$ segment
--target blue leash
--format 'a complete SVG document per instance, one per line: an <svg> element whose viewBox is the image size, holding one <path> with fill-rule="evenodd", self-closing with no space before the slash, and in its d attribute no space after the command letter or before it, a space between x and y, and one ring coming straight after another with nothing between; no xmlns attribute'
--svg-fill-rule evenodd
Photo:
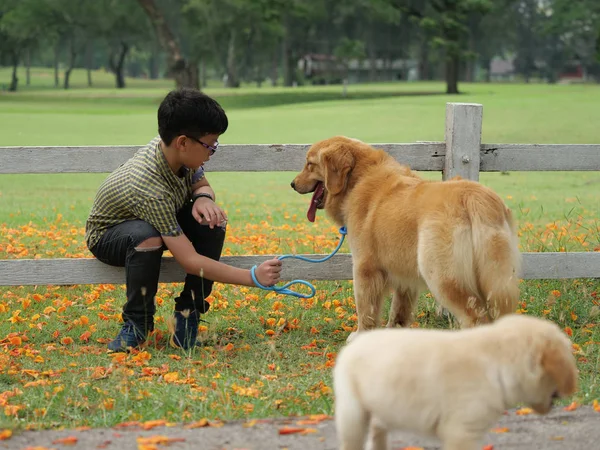
<svg viewBox="0 0 600 450"><path fill-rule="evenodd" d="M303 280L293 280L280 287L275 286L269 287L260 284L257 279L255 273L257 267L255 264L251 270L252 280L256 286L264 290L273 291L279 294L291 295L300 298L311 298L315 295L316 291L315 287L307 281ZM339 243L332 253L320 259L311 259L301 255L283 255L277 258L280 260L291 258L297 259L313 263L319 263L327 261L336 254L342 245L347 231L345 226L342 226L339 230L341 235ZM311 290L311 294L305 294L289 289L289 287L294 284L301 284L306 286Z"/></svg>

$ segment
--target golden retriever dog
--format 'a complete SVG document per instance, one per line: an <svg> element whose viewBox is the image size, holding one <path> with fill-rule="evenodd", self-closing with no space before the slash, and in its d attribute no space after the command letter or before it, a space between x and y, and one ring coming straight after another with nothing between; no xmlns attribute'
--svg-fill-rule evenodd
<svg viewBox="0 0 600 450"><path fill-rule="evenodd" d="M367 436L372 450L387 449L387 430L404 430L437 437L442 441L444 450L480 450L484 436L507 409L523 403L542 415L548 413L555 398L573 395L577 386L577 371L570 341L557 325L547 320L511 313L492 323L462 330L380 329L360 333L339 352L334 370L335 415L338 441L342 450L363 450Z"/></svg>
<svg viewBox="0 0 600 450"><path fill-rule="evenodd" d="M380 311L384 297L391 290L393 294L387 327L409 326L420 291L428 288L440 305L449 310L460 322L462 328L489 322L500 316L516 310L519 293L519 275L521 260L515 228L511 213L497 194L479 183L458 178L447 181L427 181L383 151L357 140L339 136L314 143L307 153L305 166L290 185L300 194L313 193L307 216L309 221L314 221L317 209L323 209L340 226L345 225L353 260L354 290L359 332L377 327L380 321Z"/></svg>

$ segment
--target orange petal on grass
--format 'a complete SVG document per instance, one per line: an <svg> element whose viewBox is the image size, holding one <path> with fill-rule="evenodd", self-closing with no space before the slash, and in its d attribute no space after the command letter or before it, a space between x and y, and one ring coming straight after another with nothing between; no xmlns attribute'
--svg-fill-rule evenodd
<svg viewBox="0 0 600 450"><path fill-rule="evenodd" d="M12 435L12 430L8 429L7 429L0 431L0 440L5 440L9 439Z"/></svg>
<svg viewBox="0 0 600 450"><path fill-rule="evenodd" d="M68 436L66 437L57 439L52 442L53 444L70 445L74 445L78 442L78 438L74 436Z"/></svg>
<svg viewBox="0 0 600 450"><path fill-rule="evenodd" d="M523 407L525 408L521 408L518 410L516 412L517 415L528 415L533 413L533 411L531 408Z"/></svg>
<svg viewBox="0 0 600 450"><path fill-rule="evenodd" d="M577 408L578 410L579 405L578 403L574 401L569 405L565 407L564 408L565 411L575 411Z"/></svg>
<svg viewBox="0 0 600 450"><path fill-rule="evenodd" d="M594 411L599 412L600 412L600 403L596 398L592 403Z"/></svg>
<svg viewBox="0 0 600 450"><path fill-rule="evenodd" d="M149 430L153 428L161 426L166 426L168 421L161 419L159 420L152 420L144 422L140 424L140 427L145 430Z"/></svg>
<svg viewBox="0 0 600 450"><path fill-rule="evenodd" d="M113 428L121 428L136 427L141 426L141 423L138 421L130 421L128 422L124 422L114 425Z"/></svg>
<svg viewBox="0 0 600 450"><path fill-rule="evenodd" d="M205 418L203 418L197 421L193 422L192 422L184 426L184 428L189 429L199 428L206 427L210 425L208 420Z"/></svg>
<svg viewBox="0 0 600 450"><path fill-rule="evenodd" d="M315 415L310 415L307 419L303 419L296 422L297 425L314 425L326 420L331 420L332 418L333 417L326 414L317 414Z"/></svg>

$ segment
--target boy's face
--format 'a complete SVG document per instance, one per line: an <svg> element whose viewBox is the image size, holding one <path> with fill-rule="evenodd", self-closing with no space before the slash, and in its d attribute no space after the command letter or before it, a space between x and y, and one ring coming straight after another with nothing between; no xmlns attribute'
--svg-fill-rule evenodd
<svg viewBox="0 0 600 450"><path fill-rule="evenodd" d="M176 139L180 142L180 149L181 161L183 165L191 169L196 170L209 160L211 156L215 153L219 144L218 142L219 134L208 134L199 138L192 136L180 136Z"/></svg>

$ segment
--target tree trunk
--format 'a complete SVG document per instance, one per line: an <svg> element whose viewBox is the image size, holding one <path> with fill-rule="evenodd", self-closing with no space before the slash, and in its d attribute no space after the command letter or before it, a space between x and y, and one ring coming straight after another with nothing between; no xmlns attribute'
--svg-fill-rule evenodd
<svg viewBox="0 0 600 450"><path fill-rule="evenodd" d="M207 86L206 67L206 63L205 59L202 59L201 63L200 61L199 83L202 88L204 88Z"/></svg>
<svg viewBox="0 0 600 450"><path fill-rule="evenodd" d="M60 84L59 68L60 48L60 42L61 41L57 42L54 51L54 84L56 88L58 88Z"/></svg>
<svg viewBox="0 0 600 450"><path fill-rule="evenodd" d="M227 58L227 80L226 87L231 87L236 88L240 87L240 83L238 79L237 67L236 62L236 39L237 33L235 29L231 29L229 39Z"/></svg>
<svg viewBox="0 0 600 450"><path fill-rule="evenodd" d="M69 89L70 76L74 67L77 54L76 45L75 47L74 37L71 37L70 42L69 63L68 67L65 71L64 80L64 90Z"/></svg>
<svg viewBox="0 0 600 450"><path fill-rule="evenodd" d="M276 45L273 51L272 59L271 72L271 86L275 88L278 84L279 68L279 51L278 45Z"/></svg>
<svg viewBox="0 0 600 450"><path fill-rule="evenodd" d="M93 57L93 42L88 42L86 46L86 59L87 81L88 87L92 87L93 83L92 82Z"/></svg>
<svg viewBox="0 0 600 450"><path fill-rule="evenodd" d="M18 83L17 71L18 67L19 59L19 55L18 51L14 50L12 53L13 59L12 63L13 67L11 81L11 83L9 87L9 91L13 92L17 91Z"/></svg>
<svg viewBox="0 0 600 450"><path fill-rule="evenodd" d="M129 45L125 42L121 42L116 63L115 60L115 52L111 53L109 60L109 65L111 70L115 75L115 84L117 88L121 89L126 87L124 72L125 58L129 49Z"/></svg>
<svg viewBox="0 0 600 450"><path fill-rule="evenodd" d="M485 56L483 59L483 64L482 64L485 70L485 75L484 80L487 84L491 82L491 66L492 60L489 56Z"/></svg>
<svg viewBox="0 0 600 450"><path fill-rule="evenodd" d="M368 82L373 82L377 81L378 76L377 78L376 57L377 57L376 53L375 44L373 36L373 32L372 29L369 33L369 41L367 49L369 65L368 78Z"/></svg>
<svg viewBox="0 0 600 450"><path fill-rule="evenodd" d="M289 39L287 35L289 31L286 30L282 41L282 45L281 49L282 53L282 64L283 86L292 86L293 81L292 80L291 72L289 64Z"/></svg>
<svg viewBox="0 0 600 450"><path fill-rule="evenodd" d="M460 64L460 60L458 55L452 55L447 57L446 64L446 79L447 87L446 94L459 94L458 85L458 77Z"/></svg>
<svg viewBox="0 0 600 450"><path fill-rule="evenodd" d="M154 80L159 78L159 51L157 43L155 40L153 40L151 52L151 55L149 59L148 64L149 78Z"/></svg>
<svg viewBox="0 0 600 450"><path fill-rule="evenodd" d="M147 14L155 30L162 47L165 51L168 59L169 73L174 79L178 88L185 87L189 87L199 89L198 78L198 66L186 60L177 41L168 24L164 15L157 6L154 0L138 0L138 2Z"/></svg>
<svg viewBox="0 0 600 450"><path fill-rule="evenodd" d="M27 48L25 56L26 74L26 85L30 87L31 81L31 75L30 71L31 67L31 50Z"/></svg>
<svg viewBox="0 0 600 450"><path fill-rule="evenodd" d="M418 65L418 79L422 81L431 79L429 60L429 43L426 36L423 36L420 47Z"/></svg>

